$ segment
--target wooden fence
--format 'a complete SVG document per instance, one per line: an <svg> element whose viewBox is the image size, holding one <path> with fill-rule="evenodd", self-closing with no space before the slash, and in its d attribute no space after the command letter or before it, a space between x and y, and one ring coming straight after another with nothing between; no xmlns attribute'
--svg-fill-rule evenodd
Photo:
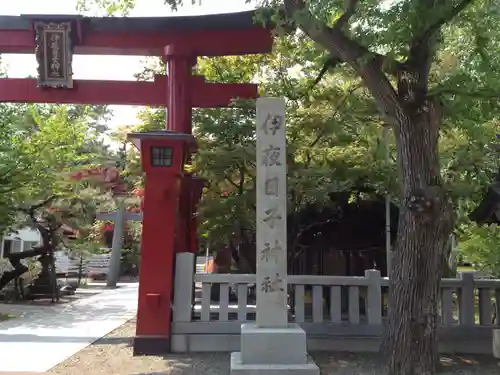
<svg viewBox="0 0 500 375"><path fill-rule="evenodd" d="M378 351L386 315L386 305L389 280L381 277L378 270L367 270L364 277L318 276L288 275L289 307L289 321L300 324L308 334L308 350ZM172 349L178 352L201 351L238 351L240 327L242 323L254 321L256 309L254 295L255 275L241 274L195 274L195 256L187 253L177 254L172 329ZM439 347L444 352L473 353L491 353L492 328L500 327L500 280L475 279L473 273L462 273L458 279L443 279L441 283Z"/></svg>

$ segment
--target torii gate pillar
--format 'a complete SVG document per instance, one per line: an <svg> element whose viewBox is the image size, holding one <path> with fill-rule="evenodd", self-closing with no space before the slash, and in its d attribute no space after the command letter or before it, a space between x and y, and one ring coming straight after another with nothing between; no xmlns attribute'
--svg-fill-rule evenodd
<svg viewBox="0 0 500 375"><path fill-rule="evenodd" d="M187 41L183 41L182 44L178 43L169 45L164 49L165 56L164 57L167 67L168 74L167 89L168 94L167 117L166 129L187 134L192 134L192 106L190 81L192 77L192 71L197 59L187 45Z"/></svg>

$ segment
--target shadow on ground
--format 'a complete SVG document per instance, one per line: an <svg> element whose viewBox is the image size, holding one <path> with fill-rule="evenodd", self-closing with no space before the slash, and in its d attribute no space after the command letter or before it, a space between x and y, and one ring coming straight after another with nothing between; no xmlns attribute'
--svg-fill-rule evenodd
<svg viewBox="0 0 500 375"><path fill-rule="evenodd" d="M381 374L383 367L382 356L376 353L348 353L340 352L334 353L320 352L312 353L313 357L321 368L323 373L328 374L339 374ZM488 374L500 373L500 369L497 365L497 362L490 356L451 356L443 355L441 358L441 365L438 373L443 374Z"/></svg>
<svg viewBox="0 0 500 375"><path fill-rule="evenodd" d="M117 375L230 375L230 353L197 353L181 354L175 353L163 356L132 356L132 345L135 332L135 320L134 318L105 337L97 341L71 358L50 370L49 373L63 375L83 374L88 375L102 375L103 371ZM317 352L311 355L320 367L322 375L383 375L381 357L377 354L365 354ZM491 356L448 356L444 355L441 359L442 367L438 375L500 375L500 368Z"/></svg>
<svg viewBox="0 0 500 375"><path fill-rule="evenodd" d="M229 375L229 353L197 353L192 355L176 354L169 355L162 358L166 363L163 371L158 371L134 373L128 373L135 375L184 375ZM322 375L382 375L382 364L379 356L375 354L336 353L316 352L312 356L320 368ZM442 367L437 374L444 375L491 375L500 373L500 369L497 364L490 356L456 356L452 357L442 356Z"/></svg>

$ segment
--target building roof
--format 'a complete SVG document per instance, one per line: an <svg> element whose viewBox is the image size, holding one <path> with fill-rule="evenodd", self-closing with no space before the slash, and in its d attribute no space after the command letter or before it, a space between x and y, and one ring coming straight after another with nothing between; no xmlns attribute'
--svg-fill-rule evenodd
<svg viewBox="0 0 500 375"><path fill-rule="evenodd" d="M469 219L475 222L479 225L490 224L500 224L499 216L500 210L500 173L496 178L494 182L489 186L483 199L479 204L474 211L473 211L468 215Z"/></svg>

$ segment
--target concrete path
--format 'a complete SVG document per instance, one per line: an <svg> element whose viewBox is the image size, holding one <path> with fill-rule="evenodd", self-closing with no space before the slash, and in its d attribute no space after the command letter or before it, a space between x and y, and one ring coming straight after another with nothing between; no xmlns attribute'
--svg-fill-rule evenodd
<svg viewBox="0 0 500 375"><path fill-rule="evenodd" d="M27 308L22 317L11 319L0 323L0 371L45 372L134 317L136 316L138 283L132 284L120 284L119 288L112 290L106 290L99 294L82 299L70 304L41 308ZM27 306L16 306L15 309L19 311Z"/></svg>

